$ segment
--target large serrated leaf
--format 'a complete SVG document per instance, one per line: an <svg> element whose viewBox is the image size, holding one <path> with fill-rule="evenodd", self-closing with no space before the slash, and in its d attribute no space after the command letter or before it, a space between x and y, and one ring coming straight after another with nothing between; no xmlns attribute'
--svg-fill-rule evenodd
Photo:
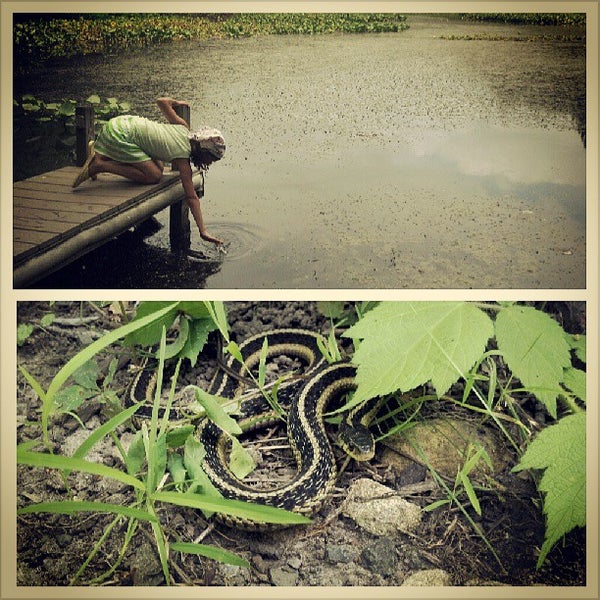
<svg viewBox="0 0 600 600"><path fill-rule="evenodd" d="M538 487L541 491L546 493L544 501L544 512L547 516L546 536L538 561L538 567L543 563L548 553L556 542L565 534L575 527L586 525L586 418L585 411L562 418L558 423L543 430L531 443L519 463L513 470L518 471L526 469L546 469Z"/></svg>
<svg viewBox="0 0 600 600"><path fill-rule="evenodd" d="M473 304L461 302L383 302L366 314L364 318L346 332L345 336L363 339L352 360L357 366L357 388L353 403L399 390L404 392L431 381L438 395L442 395L462 376L469 370L484 351L487 343L493 332L493 324L487 315Z"/></svg>
<svg viewBox="0 0 600 600"><path fill-rule="evenodd" d="M571 366L569 348L563 330L553 319L546 314L531 307L515 305L501 309L496 319L496 337L498 346L511 370L524 386L534 393L539 400L543 402L552 416L556 418L556 398L561 389L560 384L563 379L563 370Z"/></svg>

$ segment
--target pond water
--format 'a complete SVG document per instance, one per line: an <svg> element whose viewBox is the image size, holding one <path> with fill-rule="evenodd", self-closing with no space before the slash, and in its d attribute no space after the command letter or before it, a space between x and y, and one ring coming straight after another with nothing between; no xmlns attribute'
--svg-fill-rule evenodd
<svg viewBox="0 0 600 600"><path fill-rule="evenodd" d="M208 123L222 130L228 145L226 156L207 173L203 209L210 233L228 240L228 254L220 255L193 231L192 248L206 258L177 259L168 251L168 228L128 234L38 284L42 287L98 288L585 288L585 43L560 40L561 29L459 22L435 16L409 16L407 31L390 34L265 37L178 43L110 57L94 57L57 63L26 82L15 80L15 93L30 91L50 102L62 97L84 98L93 93L131 102L138 114L159 118L153 100L163 94L190 101L193 127ZM484 36L490 39L444 39L440 36ZM162 225L168 224L168 210L156 216Z"/></svg>

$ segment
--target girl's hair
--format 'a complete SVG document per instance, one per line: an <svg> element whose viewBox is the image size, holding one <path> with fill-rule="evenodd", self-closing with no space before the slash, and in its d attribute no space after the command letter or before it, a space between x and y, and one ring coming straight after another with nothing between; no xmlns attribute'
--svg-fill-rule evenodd
<svg viewBox="0 0 600 600"><path fill-rule="evenodd" d="M209 165L220 159L215 157L212 153L205 149L200 147L196 144L192 142L191 147L191 153L190 158L195 167L203 171L208 171Z"/></svg>

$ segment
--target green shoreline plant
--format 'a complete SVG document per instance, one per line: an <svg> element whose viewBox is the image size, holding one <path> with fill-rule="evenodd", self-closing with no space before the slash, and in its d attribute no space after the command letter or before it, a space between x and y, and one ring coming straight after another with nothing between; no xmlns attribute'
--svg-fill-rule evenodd
<svg viewBox="0 0 600 600"><path fill-rule="evenodd" d="M219 38L233 38L273 34L323 34L335 32L354 33L377 33L403 30L407 28L405 15L393 13L271 13L207 14L153 14L147 13L125 14L101 14L75 15L71 18L30 17L17 20L13 29L15 63L18 71L26 71L51 58L67 58L92 54L104 54L145 47L156 44L186 40L205 40Z"/></svg>
<svg viewBox="0 0 600 600"><path fill-rule="evenodd" d="M356 304L357 317L345 313L340 303L319 307L327 316L352 325L343 335L353 340L358 387L348 407L372 397L411 392L431 385L435 393L412 398L401 410L384 416L397 424L386 429L381 438L407 427L423 402L440 399L482 414L502 432L520 458L513 471L530 470L543 496L543 509L547 518L546 537L538 558L540 568L552 548L572 528L585 525L586 489L586 373L574 365L586 362L585 337L567 334L554 319L538 309L509 302L490 304L463 302L383 302ZM41 439L19 445L16 460L23 465L60 469L66 482L71 471L88 472L122 481L134 490L135 502L125 507L71 501L35 504L19 509L19 514L34 512L76 513L83 510L109 512L115 514L110 530L124 517L129 522L119 561L141 520L151 522L166 582L170 581L168 559L170 550L191 552L240 565L240 559L208 548L169 542L156 517L159 503L182 505L210 512L221 512L291 523L297 515L223 500L199 468L202 450L192 436L193 425L171 426L168 419L177 373L183 359L194 365L210 331L218 329L229 341L225 308L221 302L142 302L134 319L83 349L58 371L46 391L23 367L20 371L41 399ZM61 397L67 383L75 378L98 353L121 340L129 346L159 347L157 381L151 422L142 426L128 452L122 449L116 429L131 418L141 404L122 409L91 434L71 458L54 454L49 426L53 417L66 409ZM432 471L432 475L449 497L432 507L455 503L495 555L491 547L471 517L466 504L458 497L464 494L475 513L481 510L470 474L477 460L488 460L484 450L473 447L452 489ZM84 460L90 448L109 435L121 451L126 471ZM544 405L553 423L536 434L518 412L518 398L534 396ZM159 417L164 362L170 359L177 363L164 416ZM227 423L231 422L227 409L210 399L211 414ZM448 390L458 382L463 384L463 398L454 398ZM177 322L176 338L167 345L165 334ZM500 362L509 374L501 381L496 372ZM86 566L105 540L103 535L86 561ZM257 381L264 384L262 360ZM518 434L510 433L505 424L511 424ZM69 412L76 413L77 405L68 405ZM210 400L198 395L203 407ZM228 345L235 357L236 345ZM42 444L44 451L33 450Z"/></svg>

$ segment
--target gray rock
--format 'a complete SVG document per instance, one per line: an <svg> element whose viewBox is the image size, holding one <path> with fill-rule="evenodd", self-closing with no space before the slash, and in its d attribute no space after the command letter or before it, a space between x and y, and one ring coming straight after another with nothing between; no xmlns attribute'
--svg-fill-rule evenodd
<svg viewBox="0 0 600 600"><path fill-rule="evenodd" d="M377 573L383 576L389 576L395 571L398 561L394 544L389 538L381 538L372 544L366 547L360 555L366 565L372 572Z"/></svg>
<svg viewBox="0 0 600 600"><path fill-rule="evenodd" d="M278 567L271 568L269 572L271 581L273 585L278 586L296 586L298 579L298 573L286 566Z"/></svg>
<svg viewBox="0 0 600 600"><path fill-rule="evenodd" d="M356 559L356 552L351 546L345 545L334 544L330 544L327 548L327 558L330 562L335 563L349 563Z"/></svg>
<svg viewBox="0 0 600 600"><path fill-rule="evenodd" d="M388 536L398 532L410 533L414 531L421 522L421 509L416 505L407 501L396 495L395 491L388 487L375 482L369 479L361 479L354 482L348 492L348 496L343 505L343 514L355 521L359 526L375 535Z"/></svg>

